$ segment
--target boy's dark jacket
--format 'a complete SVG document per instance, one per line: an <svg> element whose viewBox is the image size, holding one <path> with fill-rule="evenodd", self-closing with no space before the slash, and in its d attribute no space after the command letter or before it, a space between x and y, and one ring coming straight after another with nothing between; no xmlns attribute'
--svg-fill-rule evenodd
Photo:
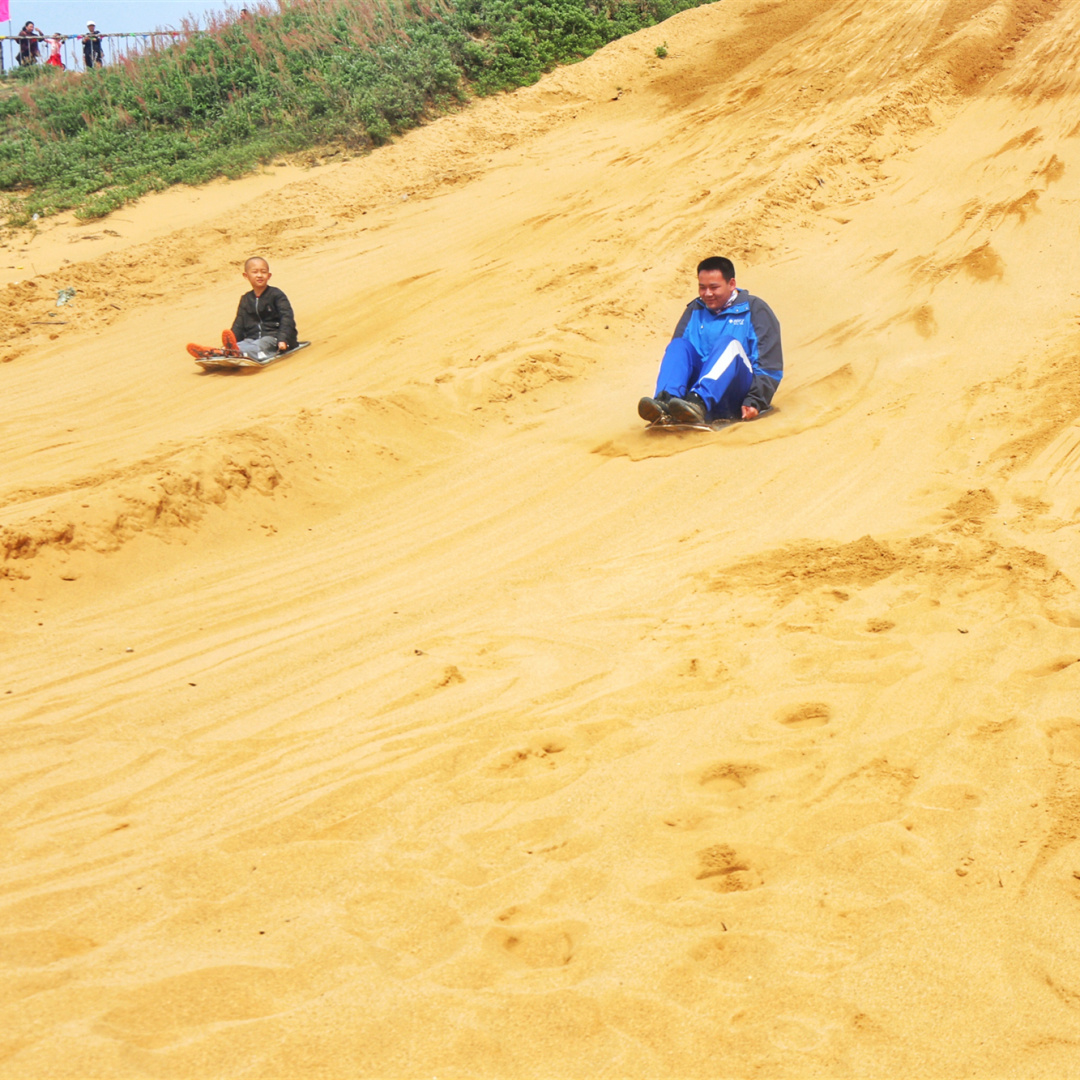
<svg viewBox="0 0 1080 1080"><path fill-rule="evenodd" d="M289 348L295 348L299 342L294 314L290 303L283 291L273 286L267 286L261 297L256 297L253 289L241 297L232 330L238 341L276 335L279 343L286 342Z"/></svg>

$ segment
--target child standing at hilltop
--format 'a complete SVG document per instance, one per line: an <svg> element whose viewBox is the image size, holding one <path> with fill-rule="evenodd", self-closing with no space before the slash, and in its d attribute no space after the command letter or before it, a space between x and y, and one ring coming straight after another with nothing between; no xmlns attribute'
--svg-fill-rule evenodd
<svg viewBox="0 0 1080 1080"><path fill-rule="evenodd" d="M241 297L233 326L222 334L223 349L209 348L193 344L187 346L190 354L198 360L212 356L243 356L265 362L277 353L296 348L298 344L298 335L292 306L283 291L270 285L271 272L267 260L261 257L251 257L244 264L243 276L252 285L252 289Z"/></svg>
<svg viewBox="0 0 1080 1080"><path fill-rule="evenodd" d="M53 34L48 43L49 47L49 55L46 61L46 64L62 69L66 69L61 56L63 41L63 35L58 32Z"/></svg>

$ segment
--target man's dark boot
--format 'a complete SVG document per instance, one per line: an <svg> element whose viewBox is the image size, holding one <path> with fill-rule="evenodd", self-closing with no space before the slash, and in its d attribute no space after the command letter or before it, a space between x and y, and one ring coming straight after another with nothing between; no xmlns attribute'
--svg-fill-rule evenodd
<svg viewBox="0 0 1080 1080"><path fill-rule="evenodd" d="M638 412L640 417L650 423L654 423L667 416L666 402L652 397L644 397L639 401Z"/></svg>
<svg viewBox="0 0 1080 1080"><path fill-rule="evenodd" d="M691 392L683 398L672 398L667 404L667 410L673 422L680 424L706 424L708 420L708 409L704 401L698 395Z"/></svg>

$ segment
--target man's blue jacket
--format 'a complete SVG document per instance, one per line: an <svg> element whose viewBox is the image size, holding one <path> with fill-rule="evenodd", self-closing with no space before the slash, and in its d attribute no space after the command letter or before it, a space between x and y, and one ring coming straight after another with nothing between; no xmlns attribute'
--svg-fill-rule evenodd
<svg viewBox="0 0 1080 1080"><path fill-rule="evenodd" d="M716 314L710 312L699 297L688 304L673 334L673 338L685 338L704 360L719 355L731 340L737 340L742 346L753 369L753 379L743 404L761 411L768 407L783 375L783 359L779 321L766 302L739 288L729 305Z"/></svg>

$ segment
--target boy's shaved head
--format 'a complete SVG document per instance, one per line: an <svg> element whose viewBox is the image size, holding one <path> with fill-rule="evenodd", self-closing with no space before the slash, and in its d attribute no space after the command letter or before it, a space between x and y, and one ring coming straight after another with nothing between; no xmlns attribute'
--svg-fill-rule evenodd
<svg viewBox="0 0 1080 1080"><path fill-rule="evenodd" d="M269 265L267 260L262 257L255 256L247 259L244 265L244 272L246 273L250 268L252 263L262 263L269 271Z"/></svg>

